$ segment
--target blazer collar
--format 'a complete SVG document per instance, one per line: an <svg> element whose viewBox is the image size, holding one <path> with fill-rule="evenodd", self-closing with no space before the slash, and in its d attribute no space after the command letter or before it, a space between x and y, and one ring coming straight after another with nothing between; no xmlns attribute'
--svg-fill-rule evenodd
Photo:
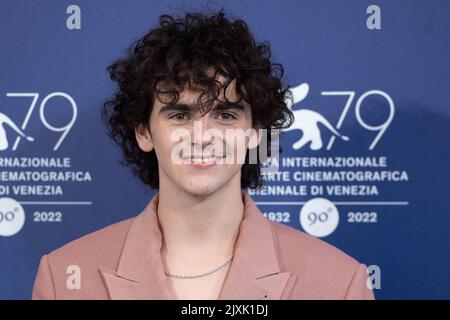
<svg viewBox="0 0 450 320"><path fill-rule="evenodd" d="M235 254L231 264L220 294L218 299L227 300L233 300L280 299L287 296L296 278L288 272L281 271L277 255L277 242L269 221L262 214L248 194L242 189L242 195L244 203L244 216L240 226L239 233L235 246ZM171 285L170 280L165 274L160 252L162 244L162 236L157 214L157 209L159 198L158 191L142 212L135 218L130 227L122 252L117 269L100 268L105 285L111 299L149 299L153 300L176 299L176 293Z"/></svg>

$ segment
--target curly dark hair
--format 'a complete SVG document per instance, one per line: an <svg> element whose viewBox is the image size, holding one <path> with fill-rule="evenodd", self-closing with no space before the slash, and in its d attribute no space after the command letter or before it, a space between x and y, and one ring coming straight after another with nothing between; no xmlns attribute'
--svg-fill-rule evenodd
<svg viewBox="0 0 450 320"><path fill-rule="evenodd" d="M287 128L292 124L294 117L292 112L286 105L285 98L292 99L289 88L282 88L283 66L278 63L271 63L271 48L267 41L256 43L246 23L240 19L230 21L221 10L209 15L201 13L185 13L185 17L175 17L168 15L161 15L159 19L159 27L153 29L129 46L126 57L118 59L107 68L111 79L118 84L118 88L112 97L104 102L102 110L102 118L108 128L108 134L122 149L124 158L120 161L122 165L129 165L142 181L153 188L159 188L158 161L154 150L147 152L142 151L138 145L134 129L142 123L147 129L155 98L161 100L160 95L169 95L172 103L178 101L180 91L187 85L191 88L200 87L202 92L199 101L206 95L213 98L199 104L203 112L209 112L205 107L218 98L221 89L225 89L232 80L236 79L236 94L250 104L253 124L268 130ZM246 160L241 169L241 187L256 189L262 185L261 162L265 160L258 157L257 163L248 164L248 150ZM223 75L227 81L223 86L216 79L217 74ZM210 76L205 70L212 67L216 75ZM159 84L164 84L163 90Z"/></svg>

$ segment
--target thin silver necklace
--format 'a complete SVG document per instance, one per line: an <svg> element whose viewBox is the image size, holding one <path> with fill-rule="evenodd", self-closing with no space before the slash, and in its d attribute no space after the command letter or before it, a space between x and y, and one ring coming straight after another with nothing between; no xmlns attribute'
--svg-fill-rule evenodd
<svg viewBox="0 0 450 320"><path fill-rule="evenodd" d="M215 272L221 269L230 263L234 257L233 255L232 257L225 262L225 263L214 269L208 272L195 275L188 276L184 275L180 275L172 274L168 272L165 271L166 276L177 278L190 279L202 277L206 276Z"/></svg>

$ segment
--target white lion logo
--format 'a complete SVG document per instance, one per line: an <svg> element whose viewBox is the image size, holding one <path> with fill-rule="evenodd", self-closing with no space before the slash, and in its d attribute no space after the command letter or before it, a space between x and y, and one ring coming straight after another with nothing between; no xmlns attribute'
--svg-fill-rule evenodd
<svg viewBox="0 0 450 320"><path fill-rule="evenodd" d="M7 116L4 114L0 112L0 151L2 150L6 150L9 146L5 128L4 126L6 123L10 127L18 134L22 137L31 142L35 140L31 137L26 135L23 131L19 129L15 123Z"/></svg>
<svg viewBox="0 0 450 320"><path fill-rule="evenodd" d="M293 102L286 98L286 102L288 106L293 112L295 119L294 123L289 128L282 130L285 132L296 130L301 130L303 134L303 137L292 145L293 150L298 150L310 142L310 150L318 150L322 148L323 144L320 130L318 124L320 123L330 130L335 135L345 141L349 141L349 137L340 134L334 126L330 124L330 122L318 112L308 109L292 110L293 105L305 99L309 91L309 86L306 82L298 86L291 89L290 90L292 94Z"/></svg>

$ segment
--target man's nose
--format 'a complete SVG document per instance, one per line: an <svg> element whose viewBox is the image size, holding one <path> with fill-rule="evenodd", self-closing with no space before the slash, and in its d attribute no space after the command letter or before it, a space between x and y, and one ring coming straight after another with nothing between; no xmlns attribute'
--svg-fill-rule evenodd
<svg viewBox="0 0 450 320"><path fill-rule="evenodd" d="M206 131L210 128L211 123L209 118L207 114L206 115L196 118L193 125L191 136L191 140L194 147L201 148L201 150L214 141L214 136L210 134Z"/></svg>

